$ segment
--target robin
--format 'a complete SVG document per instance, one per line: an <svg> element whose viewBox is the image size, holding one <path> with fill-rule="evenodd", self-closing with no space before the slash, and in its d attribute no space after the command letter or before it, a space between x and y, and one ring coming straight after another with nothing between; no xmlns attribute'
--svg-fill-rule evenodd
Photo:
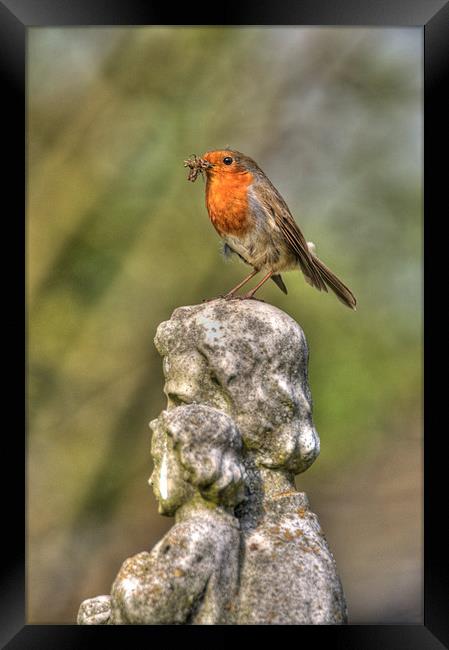
<svg viewBox="0 0 449 650"><path fill-rule="evenodd" d="M254 160L240 152L229 149L207 151L200 159L194 155L184 163L190 170L188 179L194 182L199 174L206 174L206 204L211 222L224 242L224 251L226 255L234 253L253 268L252 272L223 297L227 299L234 298L237 291L259 272L264 272L264 277L251 291L239 297L245 299L253 298L257 291L270 277L286 295L287 290L280 273L286 271L300 269L308 283L319 290L328 291L328 287L335 293L338 299L351 309L356 309L356 298L350 290L315 254L315 245L307 243L283 198Z"/></svg>

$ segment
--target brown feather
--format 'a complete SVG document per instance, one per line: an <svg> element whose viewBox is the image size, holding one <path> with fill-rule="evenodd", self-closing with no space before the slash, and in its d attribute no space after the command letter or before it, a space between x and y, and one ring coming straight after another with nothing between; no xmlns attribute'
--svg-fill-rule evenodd
<svg viewBox="0 0 449 650"><path fill-rule="evenodd" d="M272 215L276 223L283 235L287 244L296 255L301 269L303 273L308 279L310 284L318 289L327 291L326 286L320 274L316 268L304 237L298 226L294 220L285 201L276 189L268 179L264 177L264 183L257 183L257 195L263 208Z"/></svg>
<svg viewBox="0 0 449 650"><path fill-rule="evenodd" d="M272 275L271 278L280 289L283 293L287 295L288 293L287 289L280 274L275 274L277 275Z"/></svg>
<svg viewBox="0 0 449 650"><path fill-rule="evenodd" d="M356 298L347 286L317 257L312 254L314 264L324 281L335 294L340 301L348 307L356 311Z"/></svg>
<svg viewBox="0 0 449 650"><path fill-rule="evenodd" d="M356 310L356 299L350 290L320 259L310 252L306 240L292 216L287 205L282 197L269 180L265 176L265 182L258 184L257 189L258 195L266 211L270 212L281 231L287 243L297 256L298 262L308 284L320 290L328 291L328 287L333 291L341 302L352 309Z"/></svg>

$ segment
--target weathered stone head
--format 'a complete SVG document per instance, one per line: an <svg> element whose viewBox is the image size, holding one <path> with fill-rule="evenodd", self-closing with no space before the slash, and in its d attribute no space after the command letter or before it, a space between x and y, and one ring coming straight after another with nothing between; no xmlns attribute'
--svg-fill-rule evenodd
<svg viewBox="0 0 449 650"><path fill-rule="evenodd" d="M311 411L311 398L307 374L308 350L304 335L298 324L286 314L273 306L257 301L234 301L218 300L209 303L176 309L170 320L162 323L158 328L155 340L156 347L162 356L169 410L182 404L200 403L212 406L230 415L239 427L246 449L253 451L257 464L270 468L280 468L296 474L308 469L319 453L319 438L313 425Z"/></svg>
<svg viewBox="0 0 449 650"><path fill-rule="evenodd" d="M149 424L153 432L151 449L154 465L154 469L149 481L159 502L159 512L171 517L179 507L193 499L197 492L205 501L228 508L232 508L244 499L244 470L240 457L242 446L240 433L229 416L209 406L190 404L164 412Z"/></svg>
<svg viewBox="0 0 449 650"><path fill-rule="evenodd" d="M240 456L242 445L240 433L229 416L209 406L190 404L163 413L149 424L153 430L152 449L154 468L150 481L160 505L159 512L166 515L175 515L175 524L150 552L144 551L126 560L115 578L110 595L87 599L81 604L77 619L78 624L172 624L176 623L205 624L222 624L231 622L231 604L236 600L239 570L240 530L239 524L233 513L234 507L244 500L244 471Z"/></svg>

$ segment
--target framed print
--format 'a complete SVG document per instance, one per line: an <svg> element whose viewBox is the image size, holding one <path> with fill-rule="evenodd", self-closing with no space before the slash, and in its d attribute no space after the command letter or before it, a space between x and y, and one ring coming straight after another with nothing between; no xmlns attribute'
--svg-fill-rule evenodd
<svg viewBox="0 0 449 650"><path fill-rule="evenodd" d="M217 625L123 625L76 625L80 603L101 594L105 599L124 560L166 538L172 523L159 515L176 513L158 506L147 483L155 462L160 473L155 494L163 497L167 480L147 425L171 404L183 409L202 400L189 395L199 366L184 368L190 389L172 390L169 365L173 363L159 329L179 307L199 305L242 285L244 254L234 228L220 257L218 211L224 199L210 196L208 168L250 159L245 175L261 167L304 231L303 278L271 268L256 297L285 311L305 332L309 354L309 388L304 389L321 442L320 461L309 470L298 462L295 489L307 494L333 551L349 614L343 625L313 625L307 618L298 632L346 648L449 648L443 523L437 497L443 493L444 459L436 432L442 429L431 362L439 359L439 338L423 322L424 295L429 308L444 240L434 235L434 219L445 214L441 194L446 166L437 162L447 132L444 91L448 55L449 5L445 0L373 2L331 1L229 6L204 10L197 5L179 7L172 15L164 8L136 3L0 1L0 43L8 169L5 186L8 214L24 263L15 275L25 298L26 436L15 433L14 473L7 483L7 508L20 522L7 528L0 641L8 648L98 645L102 633L165 641L167 633L224 643L234 637L287 631L286 618ZM319 258L325 260L323 287L306 265ZM235 429L217 416L214 431ZM272 381L259 410L274 397ZM233 413L241 429L248 412ZM206 347L198 346L199 356L211 364ZM283 221L289 248L295 237ZM214 229L206 223L204 198ZM178 340L190 334L176 330Z"/></svg>

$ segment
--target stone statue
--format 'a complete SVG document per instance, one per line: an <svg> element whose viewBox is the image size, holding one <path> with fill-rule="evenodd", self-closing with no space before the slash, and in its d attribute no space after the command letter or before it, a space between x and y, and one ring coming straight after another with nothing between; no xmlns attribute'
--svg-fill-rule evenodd
<svg viewBox="0 0 449 650"><path fill-rule="evenodd" d="M319 438L312 421L312 403L307 374L308 350L304 334L296 322L277 308L259 301L234 301L218 300L201 305L177 309L169 320L159 326L155 340L156 346L163 357L165 385L169 409L181 403L197 402L211 405L230 415L239 427L244 445L243 461L247 471L247 501L236 510L241 523L243 538L237 623L282 624L344 623L347 619L345 600L335 564L315 514L310 511L306 495L296 491L295 476L308 468L320 453Z"/></svg>
<svg viewBox="0 0 449 650"><path fill-rule="evenodd" d="M168 418L177 413L177 431L192 432L187 409L193 406L227 418L227 432L238 432L243 442L236 465L245 469L238 474L245 479L245 499L239 498L228 504L212 500L214 510L239 523L240 549L235 537L228 536L229 550L236 565L238 590L232 597L231 580L227 581L226 596L220 601L215 598L216 612L214 622L245 624L338 624L347 622L346 606L335 563L315 514L310 511L307 496L295 488L295 476L308 468L319 455L319 438L312 421L312 404L307 374L308 350L304 334L296 322L279 309L259 301L216 300L200 305L179 308L157 330L155 344L163 359L168 410L161 416L168 433ZM120 587L121 576L130 577L125 562L112 590L112 622L131 622L127 592ZM170 514L161 495L161 483L167 487L169 472L157 443L152 441L158 479L154 484L156 494L160 500L160 512ZM98 615L93 600L83 602L87 622L103 622L107 600L100 596ZM208 614L184 618L186 609L180 603L180 622L212 622ZM217 426L212 416L209 423L205 415L201 429L203 440ZM142 575L139 562L131 558L132 574ZM143 614L141 606L138 622L153 623L154 619ZM196 540L193 523L188 535ZM157 442L159 425L153 425ZM160 553L160 542L151 553Z"/></svg>
<svg viewBox="0 0 449 650"><path fill-rule="evenodd" d="M159 503L159 513L169 516L175 515L175 524L150 553L142 552L124 562L112 586L111 596L101 596L83 602L78 617L78 624L226 624L231 622L236 601L239 571L240 526L233 513L235 506L244 499L244 469L240 459L241 441L239 432L229 417L213 408L194 404L163 412L151 425L153 430L152 449L154 468L150 481Z"/></svg>

